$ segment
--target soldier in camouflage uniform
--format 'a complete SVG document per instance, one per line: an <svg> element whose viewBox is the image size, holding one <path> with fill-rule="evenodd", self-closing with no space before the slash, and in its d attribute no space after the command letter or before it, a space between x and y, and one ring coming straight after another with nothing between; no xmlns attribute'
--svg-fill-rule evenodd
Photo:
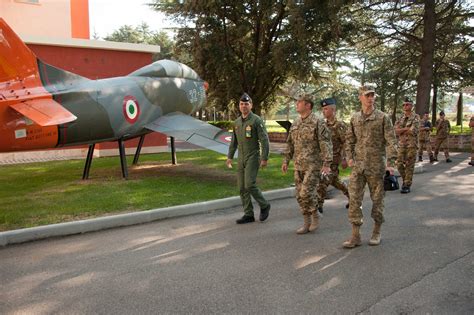
<svg viewBox="0 0 474 315"><path fill-rule="evenodd" d="M363 223L363 216L361 207L366 184L368 184L373 205L371 215L375 222L369 245L379 245L381 237L380 232L381 226L384 221L383 213L384 207L384 192L383 178L386 169L393 174L392 166L397 156L397 142L392 123L388 115L379 110L375 109L375 88L367 85L359 88L359 99L362 105L362 110L353 114L346 136L346 157L352 170L349 182L349 220L352 225L352 237L342 244L346 248L352 248L361 245L360 227Z"/></svg>
<svg viewBox="0 0 474 315"><path fill-rule="evenodd" d="M347 129L346 124L342 121L337 120L335 115L336 111L336 100L333 98L327 98L320 102L327 127L331 130L331 140L333 148L333 157L331 165L331 174L321 179L319 183L317 191L318 193L318 198L319 212L323 214L323 206L327 191L327 187L330 185L338 189L348 198L349 198L348 190L345 184L339 179L339 164L341 164L344 169L347 168L347 162L345 158L345 149L344 151L345 136ZM348 204L346 206L348 209Z"/></svg>
<svg viewBox="0 0 474 315"><path fill-rule="evenodd" d="M244 212L244 216L236 221L237 224L243 224L255 221L251 196L256 200L260 207L260 221L266 220L269 214L270 208L270 204L263 196L256 183L259 166L266 167L269 155L269 139L264 125L262 119L251 111L252 107L252 100L245 92L240 99L239 108L242 114L234 123L233 134L226 162L227 167L231 168L233 157L238 147L238 184ZM263 152L260 152L260 145Z"/></svg>
<svg viewBox="0 0 474 315"><path fill-rule="evenodd" d="M444 153L447 163L453 162L449 157L449 144L448 139L450 131L450 125L449 121L445 118L445 114L442 110L439 114L440 118L436 123L436 135L434 155L434 161L438 161L438 155L441 145L444 149Z"/></svg>
<svg viewBox="0 0 474 315"><path fill-rule="evenodd" d="M419 161L423 161L422 156L423 156L423 152L426 148L426 150L429 155L430 164L434 162L434 158L431 146L430 134L432 130L432 126L430 120L428 111L427 113L426 111L423 117L424 118L420 121L419 136L419 149L418 153Z"/></svg>
<svg viewBox="0 0 474 315"><path fill-rule="evenodd" d="M290 129L283 161L282 168L283 173L287 173L289 161L294 159L294 175L296 190L296 198L304 218L304 225L296 231L299 235L314 231L319 227L318 203L316 193L316 189L321 176L325 176L330 173L330 166L332 159L332 146L330 136L330 132L321 118L317 117L312 111L314 104L309 96L304 96L296 102L296 110L300 116L295 120Z"/></svg>
<svg viewBox="0 0 474 315"><path fill-rule="evenodd" d="M413 103L410 99L406 98L403 104L403 108L404 114L399 118L395 124L395 131L399 138L398 148L397 167L403 180L401 192L405 194L410 192L415 165L418 146L419 119L419 115L413 112Z"/></svg>
<svg viewBox="0 0 474 315"><path fill-rule="evenodd" d="M469 126L471 129L471 160L468 164L472 166L474 166L474 114L470 119Z"/></svg>

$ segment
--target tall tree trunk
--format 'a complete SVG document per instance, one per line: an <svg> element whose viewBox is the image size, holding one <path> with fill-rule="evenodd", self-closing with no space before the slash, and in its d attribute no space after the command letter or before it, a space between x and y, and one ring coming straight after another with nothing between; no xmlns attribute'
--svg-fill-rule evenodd
<svg viewBox="0 0 474 315"><path fill-rule="evenodd" d="M391 117L392 121L392 124L395 124L397 117L397 107L398 107L400 91L399 92L400 86L399 81L399 77L397 76L394 80L393 82L394 86L393 85L395 93L393 98L394 100L394 105L392 109Z"/></svg>
<svg viewBox="0 0 474 315"><path fill-rule="evenodd" d="M363 67L361 77L361 85L363 86L365 83L365 79L366 63L366 59L368 58L364 57L363 63Z"/></svg>
<svg viewBox="0 0 474 315"><path fill-rule="evenodd" d="M396 115L397 111L397 109L399 101L399 93L398 90L394 97L394 104L391 116L392 122L392 124L396 124L395 123L397 119Z"/></svg>
<svg viewBox="0 0 474 315"><path fill-rule="evenodd" d="M459 92L459 95L457 105L457 120L456 125L458 126L462 125L463 115L463 96L462 92Z"/></svg>
<svg viewBox="0 0 474 315"><path fill-rule="evenodd" d="M385 91L381 91L381 98L380 105L381 103L380 110L384 112L385 112L386 96L386 95Z"/></svg>
<svg viewBox="0 0 474 315"><path fill-rule="evenodd" d="M435 126L437 115L437 101L438 87L436 83L434 83L433 86L433 92L432 109L432 125Z"/></svg>
<svg viewBox="0 0 474 315"><path fill-rule="evenodd" d="M435 46L436 26L435 0L424 0L424 15L423 20L424 26L422 44L422 53L419 65L420 69L420 73L417 82L416 113L421 114L429 107L430 93L433 76L433 59Z"/></svg>

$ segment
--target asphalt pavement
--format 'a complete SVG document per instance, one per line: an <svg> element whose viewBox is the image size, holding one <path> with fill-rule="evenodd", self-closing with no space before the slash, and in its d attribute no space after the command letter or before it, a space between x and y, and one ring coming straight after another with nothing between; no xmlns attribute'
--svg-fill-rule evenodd
<svg viewBox="0 0 474 315"><path fill-rule="evenodd" d="M238 226L234 221L242 215L238 207L126 227L65 237L59 237L0 248L0 314L223 314L301 314L356 313L379 314L474 314L474 215L474 167L468 166L468 154L453 154L453 163L424 164L424 172L415 176L411 194L403 195L396 191L387 193L385 201L386 222L382 227L382 245L373 247L367 245L373 223L370 217L371 204L367 193L364 202L365 223L362 227L363 245L351 250L342 248L342 243L350 234L344 196L336 191L325 204L325 211L320 228L314 233L299 236L294 231L303 223L294 197L273 201L269 220Z"/></svg>

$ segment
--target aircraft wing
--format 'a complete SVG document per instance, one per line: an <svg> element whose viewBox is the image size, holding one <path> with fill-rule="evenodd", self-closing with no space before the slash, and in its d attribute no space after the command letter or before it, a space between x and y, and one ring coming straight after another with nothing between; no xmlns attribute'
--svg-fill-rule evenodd
<svg viewBox="0 0 474 315"><path fill-rule="evenodd" d="M153 122L145 126L145 128L168 135L177 139L185 141L226 155L228 152L229 145L231 140L232 134L221 129L199 120L180 112L175 112L162 116Z"/></svg>
<svg viewBox="0 0 474 315"><path fill-rule="evenodd" d="M19 103L11 104L10 107L33 121L41 126L50 126L55 125L62 124L73 121L77 119L77 117L67 110L57 102L51 99L44 98L42 99L33 99L24 101Z"/></svg>

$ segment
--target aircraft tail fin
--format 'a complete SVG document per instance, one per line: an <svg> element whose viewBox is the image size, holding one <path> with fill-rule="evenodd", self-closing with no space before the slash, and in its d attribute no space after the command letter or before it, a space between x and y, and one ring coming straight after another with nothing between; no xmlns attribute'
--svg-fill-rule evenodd
<svg viewBox="0 0 474 315"><path fill-rule="evenodd" d="M53 88L57 90L57 86L49 84L50 76L55 80L59 80L69 75L75 78L83 78L63 70L52 67L41 62L36 56L24 43L7 24L4 19L0 18L0 104L4 104L25 116L41 126L48 126L62 124L76 120L78 118L53 99L53 95L48 91ZM40 72L39 65L41 65L41 74Z"/></svg>
<svg viewBox="0 0 474 315"><path fill-rule="evenodd" d="M27 78L39 76L36 56L23 42L8 25L3 18L0 18L0 82L16 81Z"/></svg>
<svg viewBox="0 0 474 315"><path fill-rule="evenodd" d="M0 20L0 84L3 82L16 82L21 81L23 85L30 86L37 85L38 81L45 87L56 84L60 86L62 82L68 82L70 85L79 80L88 80L87 78L50 65L41 61L27 46L9 26L2 17Z"/></svg>

